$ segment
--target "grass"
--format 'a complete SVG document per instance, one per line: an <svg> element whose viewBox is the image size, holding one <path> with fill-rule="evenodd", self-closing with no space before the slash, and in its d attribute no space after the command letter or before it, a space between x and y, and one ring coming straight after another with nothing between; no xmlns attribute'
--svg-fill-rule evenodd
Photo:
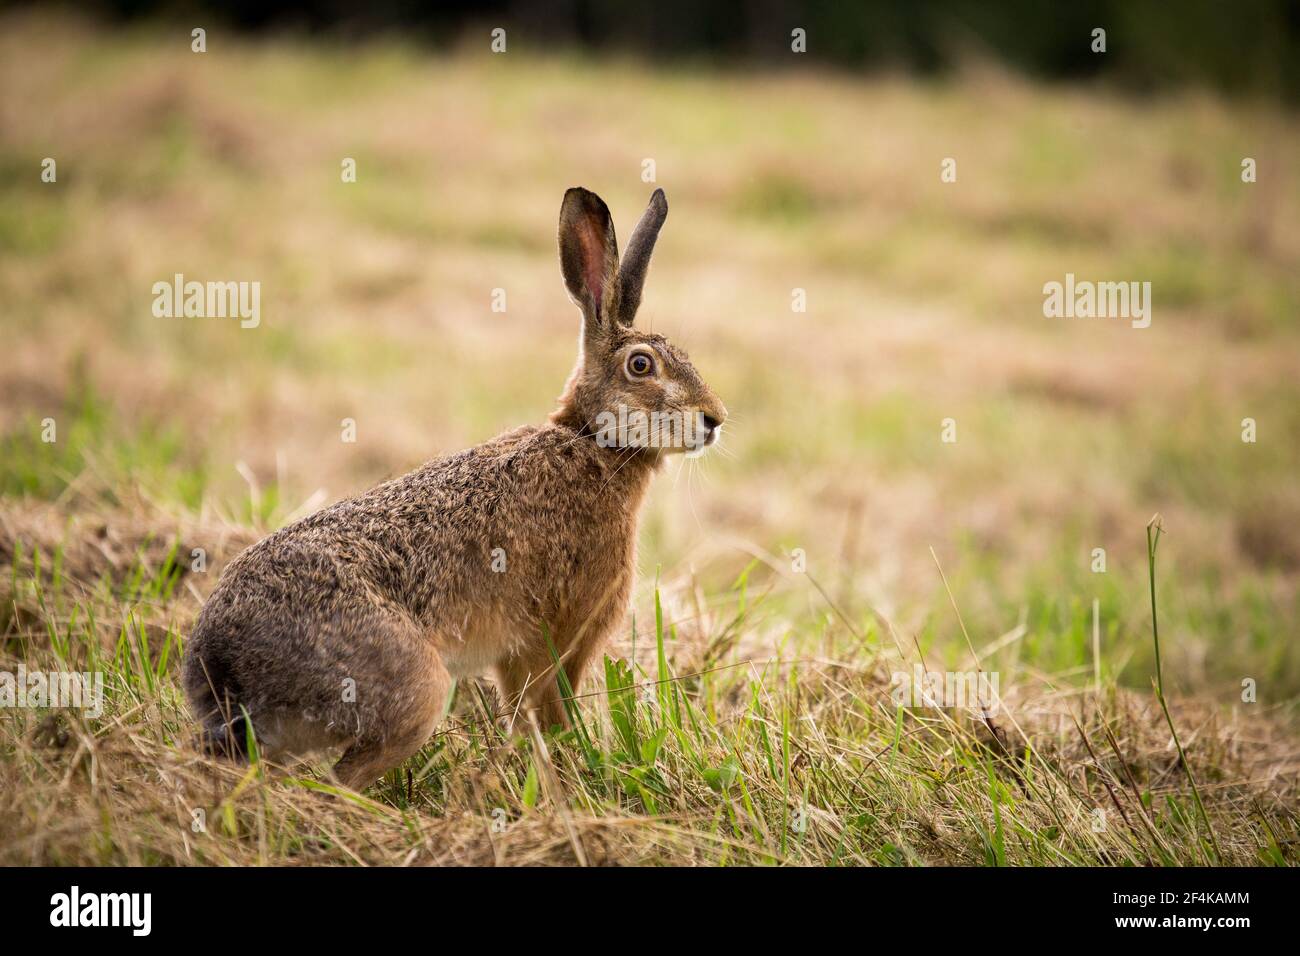
<svg viewBox="0 0 1300 956"><path fill-rule="evenodd" d="M343 798L324 778L302 770L211 763L190 749L192 730L173 674L198 597L184 556L218 529L179 529L131 547L109 528L102 540L120 544L116 565L59 549L13 552L5 585L5 655L32 670L104 673L106 710L96 718L74 711L16 710L4 726L5 787L0 819L6 862L83 864L376 863L564 863L1108 865L1294 864L1296 843L1295 778L1279 775L1294 754L1285 736L1256 719L1166 697L1157 663L1155 695L1125 690L1108 677L1095 684L1089 671L1046 676L1029 666L1000 667L1007 706L995 715L900 706L891 698L889 675L915 657L885 619L855 616L836 628L829 606L816 625L789 617L781 601L821 587L809 576L779 574L757 560L709 604L707 628L686 639L665 602L685 581L656 587L652 621L633 627L605 659L603 685L571 694L572 731L546 736L507 719L490 690L475 683L459 686L450 718L422 752L360 796ZM771 657L739 657L733 651L747 634L776 627L784 633ZM1153 538L1150 629L1157 653ZM998 655L986 648L977 655L988 668Z"/></svg>
<svg viewBox="0 0 1300 956"><path fill-rule="evenodd" d="M205 59L157 29L111 34L84 20L9 13L0 23L0 292L11 334L0 356L0 671L93 671L104 675L104 713L36 707L0 711L0 862L21 864L434 863L960 865L1296 865L1300 851L1300 670L1297 523L1300 192L1285 165L1300 149L1294 116L1190 95L1134 103L1093 88L1037 88L985 68L942 85L803 72L747 75L535 54L434 56L393 40L350 49L213 36ZM447 720L424 750L360 796L335 791L323 767L236 767L200 757L175 677L190 624L227 561L258 536L328 502L546 413L571 364L575 318L562 293L551 238L562 189L580 182L603 193L625 237L650 188L639 179L643 158L654 157L673 210L658 248L641 320L684 344L733 414L723 453L659 477L645 513L634 611L569 705L573 730L551 735L504 715L489 684L460 682ZM1153 281L1153 327L1043 320L1040 288L1063 274ZM172 274L262 282L262 325L153 318L149 288ZM1002 702L996 713L899 705L890 680L915 667L998 675ZM1242 154L1261 161L1258 184L1235 179ZM958 183L940 184L939 160L957 157ZM358 183L337 181L343 156L358 159ZM58 184L39 182L44 156L58 158ZM508 312L489 310L494 288L508 290ZM792 288L807 290L808 312L791 312ZM356 420L358 442L339 441L342 419ZM1258 421L1258 441L1240 440L1244 417Z"/></svg>

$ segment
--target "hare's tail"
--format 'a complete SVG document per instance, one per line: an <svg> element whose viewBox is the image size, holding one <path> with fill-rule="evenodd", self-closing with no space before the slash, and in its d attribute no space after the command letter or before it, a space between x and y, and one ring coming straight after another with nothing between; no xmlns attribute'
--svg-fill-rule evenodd
<svg viewBox="0 0 1300 956"><path fill-rule="evenodd" d="M183 665L183 682L192 711L201 725L196 747L209 754L237 760L246 760L248 756L247 716L241 705L240 697L228 671L215 656L203 655L198 648L193 648L186 656ZM223 688L219 698L216 688Z"/></svg>
<svg viewBox="0 0 1300 956"><path fill-rule="evenodd" d="M246 718L241 714L229 722L211 722L203 725L196 743L197 748L210 755L243 762L248 760L248 742Z"/></svg>

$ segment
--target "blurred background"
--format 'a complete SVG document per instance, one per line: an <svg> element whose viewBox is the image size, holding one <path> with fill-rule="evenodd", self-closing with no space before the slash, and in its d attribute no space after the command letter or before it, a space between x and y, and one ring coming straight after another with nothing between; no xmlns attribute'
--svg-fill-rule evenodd
<svg viewBox="0 0 1300 956"><path fill-rule="evenodd" d="M1267 682L1273 703L1299 691L1300 287L1300 59L1297 3L893 4L662 3L635 13L614 2L417 4L377 1L296 6L105 3L53 11L19 6L0 15L0 508L70 520L87 512L150 525L159 513L218 520L258 532L550 411L573 361L579 317L564 293L555 256L555 223L565 187L581 184L602 194L625 238L656 185L671 202L639 320L683 345L734 415L719 454L671 466L656 484L644 524L638 616L648 619L656 573L688 639L692 607L727 602L734 577L756 558L772 582L771 615L744 640L817 642L839 620L889 620L941 660L966 654L934 556L975 639L1012 663L1058 675L1091 675L1091 604L1100 601L1106 675L1147 688L1151 671L1144 526L1155 511L1164 514L1162 630L1174 679L1232 703L1246 675ZM1044 318L1042 285L1065 278L1152 282L1152 324ZM261 283L261 323L154 317L152 285L173 277ZM791 53L792 29L806 29L807 53ZM1091 52L1093 28L1106 29L1106 53ZM43 159L57 160L57 182L41 181ZM206 53L191 51L193 28L206 29ZM45 419L58 422L58 442L40 440ZM505 29L506 52L492 53L492 29ZM342 420L356 421L357 442L341 441ZM815 586L791 571L797 549ZM1256 161L1257 182L1242 182L1243 159ZM1244 418L1257 422L1257 441L1242 442ZM343 160L356 160L356 182L341 180ZM955 159L956 182L940 180L944 160Z"/></svg>
<svg viewBox="0 0 1300 956"><path fill-rule="evenodd" d="M793 2L786 0L670 0L638 5L612 0L451 0L428 6L403 0L266 4L244 0L219 4L125 0L90 5L101 15L122 21L200 15L245 32L290 31L304 35L355 39L395 33L441 51L472 40L484 25L514 26L526 47L549 48L558 43L590 51L631 53L650 58L772 68L791 67L789 30L799 26L817 39L809 51L817 63L850 70L894 68L932 77L950 74L973 56L988 56L1039 80L1106 77L1131 90L1151 91L1194 84L1236 93L1300 99L1300 4L1283 0L1248 0L1230 5L1207 0L1183 0L1175 11L1158 0L1090 0L1067 4L1009 0L993 4L969 0ZM1101 58L1078 39L1101 25L1121 40Z"/></svg>

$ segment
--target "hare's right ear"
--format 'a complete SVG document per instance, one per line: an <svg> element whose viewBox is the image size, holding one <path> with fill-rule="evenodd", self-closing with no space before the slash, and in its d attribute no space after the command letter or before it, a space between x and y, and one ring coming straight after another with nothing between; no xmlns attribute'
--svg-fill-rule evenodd
<svg viewBox="0 0 1300 956"><path fill-rule="evenodd" d="M574 187L566 191L560 214L558 235L559 253L562 272L569 295L583 311L586 335L598 334L611 320L617 288L618 258L617 244L612 220L607 206L597 195L581 187Z"/></svg>
<svg viewBox="0 0 1300 956"><path fill-rule="evenodd" d="M668 209L663 189L656 189L652 194L647 208L629 240L618 278L619 287L616 306L617 310L616 321L625 326L632 326L641 301L642 291L650 260L659 232L665 221Z"/></svg>

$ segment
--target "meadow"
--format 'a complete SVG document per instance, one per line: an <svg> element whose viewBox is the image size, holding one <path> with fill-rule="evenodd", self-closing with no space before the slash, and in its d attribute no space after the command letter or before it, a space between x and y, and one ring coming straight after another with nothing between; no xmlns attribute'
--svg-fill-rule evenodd
<svg viewBox="0 0 1300 956"><path fill-rule="evenodd" d="M0 670L102 672L104 713L22 706L0 712L0 864L332 864L1295 865L1300 859L1300 484L1300 121L1277 107L1194 92L1134 98L1100 87L1035 84L978 61L950 80L652 64L534 48L517 36L504 56L475 43L437 55L396 38L356 45L209 32L207 53L191 53L188 30L109 30L79 19L7 13L0 27ZM680 343L732 413L720 448L659 475L642 523L639 584L629 621L573 702L574 729L551 735L506 719L488 683L460 683L448 721L420 754L360 796L336 790L323 767L232 766L199 755L176 676L189 626L227 561L256 538L325 504L549 413L573 362L579 316L565 296L554 249L558 203L571 184L600 192L625 238L656 184L671 204L638 320ZM1066 278L1152 282L1152 323L1044 317L1043 285ZM180 273L188 279L260 282L262 321L154 316L152 287ZM997 714L897 704L891 676L916 668L999 675Z"/></svg>

